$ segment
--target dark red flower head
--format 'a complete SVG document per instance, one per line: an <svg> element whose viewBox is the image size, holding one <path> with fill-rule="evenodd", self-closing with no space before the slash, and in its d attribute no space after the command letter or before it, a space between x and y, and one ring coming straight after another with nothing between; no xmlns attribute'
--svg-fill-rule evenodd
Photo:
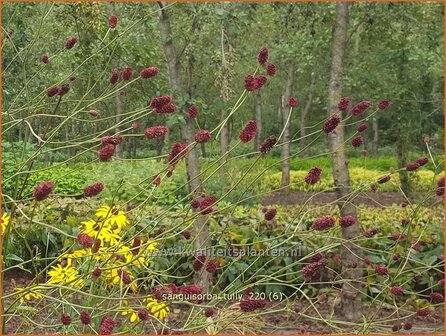
<svg viewBox="0 0 446 336"><path fill-rule="evenodd" d="M207 196L201 201L200 205L200 209L202 214L207 214L212 212L212 206L217 202L217 198L214 196Z"/></svg>
<svg viewBox="0 0 446 336"><path fill-rule="evenodd" d="M159 96L154 98L150 101L149 106L155 109L160 108L170 103L171 103L172 99L170 96Z"/></svg>
<svg viewBox="0 0 446 336"><path fill-rule="evenodd" d="M357 130L358 132L362 132L368 128L368 124L364 123L360 125Z"/></svg>
<svg viewBox="0 0 446 336"><path fill-rule="evenodd" d="M190 118L193 119L197 117L198 115L198 110L196 106L190 106L188 109L188 113Z"/></svg>
<svg viewBox="0 0 446 336"><path fill-rule="evenodd" d="M360 147L363 143L363 138L362 136L358 136L352 139L352 146L355 147Z"/></svg>
<svg viewBox="0 0 446 336"><path fill-rule="evenodd" d="M70 89L70 85L67 83L65 84L63 84L60 88L59 92L57 93L61 96L62 96L68 93Z"/></svg>
<svg viewBox="0 0 446 336"><path fill-rule="evenodd" d="M119 71L115 70L112 73L111 77L110 78L110 82L112 85L116 84L121 76L121 73Z"/></svg>
<svg viewBox="0 0 446 336"><path fill-rule="evenodd" d="M268 60L269 56L269 52L267 48L266 47L262 47L259 52L257 58L259 63L262 65L266 64Z"/></svg>
<svg viewBox="0 0 446 336"><path fill-rule="evenodd" d="M215 313L214 309L212 308L206 308L204 312L204 315L207 317L212 317Z"/></svg>
<svg viewBox="0 0 446 336"><path fill-rule="evenodd" d="M76 80L76 76L70 76L69 79L69 81L75 81Z"/></svg>
<svg viewBox="0 0 446 336"><path fill-rule="evenodd" d="M380 275L385 276L389 274L389 272L387 267L383 265L377 265L375 268L375 272Z"/></svg>
<svg viewBox="0 0 446 336"><path fill-rule="evenodd" d="M98 332L99 335L110 335L112 332L115 326L115 322L114 321L111 317L105 316L104 316L101 321L101 323Z"/></svg>
<svg viewBox="0 0 446 336"><path fill-rule="evenodd" d="M133 255L137 255L139 252L140 251L141 239L139 236L137 236L133 239L132 246L132 253Z"/></svg>
<svg viewBox="0 0 446 336"><path fill-rule="evenodd" d="M41 183L34 187L33 194L33 198L37 201L41 201L47 198L54 188L54 183L50 181L46 181Z"/></svg>
<svg viewBox="0 0 446 336"><path fill-rule="evenodd" d="M384 176L380 178L379 178L377 182L380 184L382 184L387 182L392 178L388 175Z"/></svg>
<svg viewBox="0 0 446 336"><path fill-rule="evenodd" d="M246 143L253 139L257 131L257 124L255 120L250 120L245 126L241 132L239 137L243 143Z"/></svg>
<svg viewBox="0 0 446 336"><path fill-rule="evenodd" d="M72 320L71 319L70 315L66 313L62 313L61 316L61 323L66 326L70 325Z"/></svg>
<svg viewBox="0 0 446 336"><path fill-rule="evenodd" d="M297 107L298 105L298 101L295 97L291 97L288 101L288 106L293 107Z"/></svg>
<svg viewBox="0 0 446 336"><path fill-rule="evenodd" d="M196 272L200 271L200 270L203 266L204 265L206 260L206 256L202 255L198 255L200 256L197 256L193 264L193 267Z"/></svg>
<svg viewBox="0 0 446 336"><path fill-rule="evenodd" d="M412 324L412 323L407 321L407 323L406 321L403 325L403 329L406 330L411 330L413 325Z"/></svg>
<svg viewBox="0 0 446 336"><path fill-rule="evenodd" d="M315 220L312 225L312 227L314 230L321 231L329 229L335 225L335 219L331 216L325 216Z"/></svg>
<svg viewBox="0 0 446 336"><path fill-rule="evenodd" d="M398 286L395 286L390 289L390 290L392 294L392 295L397 296L403 295L404 294L404 290L403 288Z"/></svg>
<svg viewBox="0 0 446 336"><path fill-rule="evenodd" d="M189 240L191 237L191 232L186 230L187 231L184 231L181 233L186 240Z"/></svg>
<svg viewBox="0 0 446 336"><path fill-rule="evenodd" d="M132 79L133 75L133 69L130 67L127 67L123 68L123 69L121 74L124 81Z"/></svg>
<svg viewBox="0 0 446 336"><path fill-rule="evenodd" d="M390 102L389 100L383 100L378 104L378 108L381 110L384 110L385 109L389 106Z"/></svg>
<svg viewBox="0 0 446 336"><path fill-rule="evenodd" d="M52 97L56 95L60 92L60 87L58 86L54 86L50 88L47 91L47 95L48 97Z"/></svg>
<svg viewBox="0 0 446 336"><path fill-rule="evenodd" d="M363 114L366 110L372 106L371 102L363 100L358 103L351 109L350 113L354 116L359 116Z"/></svg>
<svg viewBox="0 0 446 336"><path fill-rule="evenodd" d="M109 27L112 29L113 29L117 26L118 20L117 16L113 16L115 15L111 16L110 17L108 23Z"/></svg>
<svg viewBox="0 0 446 336"><path fill-rule="evenodd" d="M138 130L140 128L140 124L137 122L133 122L131 126L132 129L134 130Z"/></svg>
<svg viewBox="0 0 446 336"><path fill-rule="evenodd" d="M255 310L262 309L266 306L266 301L261 299L249 298L245 299L240 302L240 309L244 312L251 312Z"/></svg>
<svg viewBox="0 0 446 336"><path fill-rule="evenodd" d="M276 73L276 65L271 63L270 62L267 66L266 71L267 69L267 75L272 76L274 76Z"/></svg>
<svg viewBox="0 0 446 336"><path fill-rule="evenodd" d="M266 155L274 146L277 142L277 140L276 136L272 135L265 139L264 141L260 147L259 150L262 155Z"/></svg>
<svg viewBox="0 0 446 336"><path fill-rule="evenodd" d="M307 175L306 174L305 181L306 183L312 185L320 181L320 177L322 172L322 169L319 167L315 167L311 168Z"/></svg>
<svg viewBox="0 0 446 336"><path fill-rule="evenodd" d="M442 302L444 301L444 297L442 293L436 292L431 292L429 296L431 301L431 302L436 303Z"/></svg>
<svg viewBox="0 0 446 336"><path fill-rule="evenodd" d="M364 236L368 238L370 238L377 234L378 232L378 230L374 228L370 228L372 229L366 229L364 232Z"/></svg>
<svg viewBox="0 0 446 336"><path fill-rule="evenodd" d="M168 163L173 164L177 163L181 158L187 154L187 145L183 143L176 143L172 145L172 146L168 156Z"/></svg>
<svg viewBox="0 0 446 336"><path fill-rule="evenodd" d="M44 54L46 55L42 55L41 58L40 58L43 63L47 64L49 62L49 58L48 55Z"/></svg>
<svg viewBox="0 0 446 336"><path fill-rule="evenodd" d="M340 221L340 226L344 228L354 225L356 222L356 218L354 216L346 215L348 216L343 216Z"/></svg>
<svg viewBox="0 0 446 336"><path fill-rule="evenodd" d="M346 111L348 108L350 104L350 99L348 97L344 97L342 98L341 98L339 103L338 104L338 109L341 111Z"/></svg>
<svg viewBox="0 0 446 336"><path fill-rule="evenodd" d="M371 191L375 192L377 189L377 185L376 184L372 184L370 185Z"/></svg>
<svg viewBox="0 0 446 336"><path fill-rule="evenodd" d="M214 273L217 269L219 265L219 261L216 259L210 259L206 265L206 271L209 273Z"/></svg>
<svg viewBox="0 0 446 336"><path fill-rule="evenodd" d="M430 160L426 157L423 157L416 160L416 162L421 166L422 166L426 165L429 161Z"/></svg>
<svg viewBox="0 0 446 336"><path fill-rule="evenodd" d="M169 104L159 107L155 109L155 113L162 114L167 114L175 112L177 107L174 104L170 103Z"/></svg>
<svg viewBox="0 0 446 336"><path fill-rule="evenodd" d="M264 215L264 219L268 221L270 221L274 219L277 213L277 210L274 208L270 208L272 209L267 210Z"/></svg>
<svg viewBox="0 0 446 336"><path fill-rule="evenodd" d="M115 145L111 144L107 144L102 148L100 149L98 154L100 161L106 161L110 160L113 156L115 152Z"/></svg>
<svg viewBox="0 0 446 336"><path fill-rule="evenodd" d="M168 132L168 128L164 126L155 126L147 128L146 128L144 132L146 138L150 139L161 138L165 136Z"/></svg>
<svg viewBox="0 0 446 336"><path fill-rule="evenodd" d="M77 41L77 37L73 36L74 37L70 37L66 42L64 46L65 49L70 49L76 44L78 40Z"/></svg>
<svg viewBox="0 0 446 336"><path fill-rule="evenodd" d="M80 314L80 319L83 324L87 325L91 323L91 317L89 313L85 311L82 311Z"/></svg>
<svg viewBox="0 0 446 336"><path fill-rule="evenodd" d="M93 238L88 235L89 234L83 233L79 233L77 237L76 241L85 248L85 249L90 248L93 246Z"/></svg>
<svg viewBox="0 0 446 336"><path fill-rule="evenodd" d="M152 180L152 183L157 186L159 186L161 183L161 179L159 175L155 176Z"/></svg>
<svg viewBox="0 0 446 336"><path fill-rule="evenodd" d="M341 121L340 115L334 114L329 119L324 122L323 127L323 131L328 134L329 133L333 131L339 124Z"/></svg>
<svg viewBox="0 0 446 336"><path fill-rule="evenodd" d="M212 137L211 133L209 131L205 130L200 130L196 133L195 137L195 141L198 143L205 143L210 141Z"/></svg>
<svg viewBox="0 0 446 336"><path fill-rule="evenodd" d="M93 270L92 275L92 280L94 280L94 281L98 279L100 276L102 272L100 268L97 267Z"/></svg>
<svg viewBox="0 0 446 336"><path fill-rule="evenodd" d="M143 308L142 308L137 311L137 314L140 320L145 321L149 319L149 315L147 310Z"/></svg>
<svg viewBox="0 0 446 336"><path fill-rule="evenodd" d="M415 163L410 163L406 165L406 170L409 171L413 171L417 170L420 166L421 165L417 162L413 162Z"/></svg>
<svg viewBox="0 0 446 336"><path fill-rule="evenodd" d="M147 67L149 68L145 68L140 71L140 77L144 79L147 79L155 76L159 73L159 69L156 67Z"/></svg>

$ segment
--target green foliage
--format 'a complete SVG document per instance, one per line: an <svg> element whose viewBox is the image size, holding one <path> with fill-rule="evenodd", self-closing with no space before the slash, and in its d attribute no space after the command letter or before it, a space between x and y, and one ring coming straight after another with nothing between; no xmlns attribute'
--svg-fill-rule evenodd
<svg viewBox="0 0 446 336"><path fill-rule="evenodd" d="M304 179L309 171L290 171L291 190L296 191L323 191L332 190L334 187L333 179L330 171L324 171L321 177L321 181L313 185L306 184ZM370 185L377 182L378 178L388 174L384 172L375 170L371 170L360 168L350 168L350 177L352 187L356 190L370 191ZM409 174L412 190L418 192L430 191L435 190L434 183L436 176L434 172L427 170L420 170ZM280 190L281 178L282 173L275 173L262 179L260 186L260 190L265 192L267 191ZM378 192L399 191L400 183L398 174L391 174L391 180L383 184L378 184ZM437 177L438 179L441 175L440 173Z"/></svg>

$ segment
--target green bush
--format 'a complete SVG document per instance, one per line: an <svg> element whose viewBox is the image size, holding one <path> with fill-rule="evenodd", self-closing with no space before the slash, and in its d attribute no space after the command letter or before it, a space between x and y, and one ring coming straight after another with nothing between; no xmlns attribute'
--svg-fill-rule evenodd
<svg viewBox="0 0 446 336"><path fill-rule="evenodd" d="M305 183L304 179L308 172L302 170L290 172L290 186L292 191L328 191L334 188L333 179L330 170L323 170L321 181L312 186ZM370 190L370 184L375 183L379 177L386 175L386 173L381 171L364 169L365 168L350 168L350 176L352 187L356 189L360 189L366 192ZM409 177L411 185L413 191L420 192L427 191L431 191L435 189L435 180L441 176L441 173L436 177L434 172L427 170L420 170L415 172L409 173ZM280 189L281 179L282 173L280 172L268 176L263 179L260 185L260 190L264 192L274 191ZM399 191L400 185L399 175L396 173L391 174L391 180L386 183L378 185L378 191Z"/></svg>

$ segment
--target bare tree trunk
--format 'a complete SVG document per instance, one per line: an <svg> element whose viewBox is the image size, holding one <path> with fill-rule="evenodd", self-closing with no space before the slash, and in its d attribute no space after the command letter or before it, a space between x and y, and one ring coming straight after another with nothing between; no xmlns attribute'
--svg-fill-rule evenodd
<svg viewBox="0 0 446 336"><path fill-rule="evenodd" d="M186 91L183 86L181 78L181 65L179 57L176 51L172 36L170 18L167 12L164 8L164 2L157 2L161 8L159 16L160 35L168 67L169 81L170 86L173 92L173 98L186 97ZM193 147L186 156L186 169L189 188L192 197L202 190L200 174L200 167L198 159L197 147ZM207 221L207 216L199 216L195 221L193 225L193 230L195 241L195 247L197 251L202 251L209 252L211 243ZM182 140L189 144L193 142L195 133L194 129L194 125L190 119L186 117L186 124L181 127ZM203 286L204 292L209 292L211 287L210 275L207 271L196 274L196 282Z"/></svg>
<svg viewBox="0 0 446 336"><path fill-rule="evenodd" d="M378 124L378 119L377 117L373 117L372 124L373 137L372 144L372 153L371 153L373 157L377 157L378 155L378 148L379 136L378 129L379 131Z"/></svg>
<svg viewBox="0 0 446 336"><path fill-rule="evenodd" d="M122 102L120 92L116 92L116 113L115 121L116 123L115 132L117 135L120 131L120 124L122 116ZM123 143L116 145L116 157L121 158L123 157Z"/></svg>
<svg viewBox="0 0 446 336"><path fill-rule="evenodd" d="M342 122L335 130L328 135L330 147L332 152L332 172L338 199L337 203L342 217L348 215L356 217L356 223L350 227L342 228L342 235L344 240L342 255L344 280L342 288L342 296L341 300L342 308L342 312L346 320L351 321L356 321L362 316L362 308L360 292L360 279L362 275L362 270L358 268L351 268L352 262L360 262L360 250L358 246L350 241L359 237L359 224L355 206L350 202L345 202L346 196L350 194L351 190L348 166L345 154L344 141L344 125ZM328 117L338 112L337 105L341 97L341 90L344 53L346 48L347 40L348 18L348 3L338 2L336 5L336 16L334 28L332 51L331 68L328 96L329 103L328 108Z"/></svg>
<svg viewBox="0 0 446 336"><path fill-rule="evenodd" d="M289 193L290 191L290 128L291 119L289 123L287 123L290 113L290 108L287 103L291 96L293 86L294 78L294 65L289 63L288 68L288 72L287 81L284 88L284 92L282 98L282 106L281 110L282 120L283 133L282 140L281 159L282 163L282 170L281 187L283 192Z"/></svg>
<svg viewBox="0 0 446 336"><path fill-rule="evenodd" d="M254 151L258 151L260 146L262 142L262 101L260 91L258 89L255 95L255 119L257 126L257 131L255 135L254 142Z"/></svg>
<svg viewBox="0 0 446 336"><path fill-rule="evenodd" d="M300 136L300 145L301 155L304 150L306 145L306 140L305 136L306 134L306 130L305 128L307 124L309 115L311 110L314 92L314 88L315 84L316 76L315 72L312 72L310 77L310 85L306 104L301 114Z"/></svg>

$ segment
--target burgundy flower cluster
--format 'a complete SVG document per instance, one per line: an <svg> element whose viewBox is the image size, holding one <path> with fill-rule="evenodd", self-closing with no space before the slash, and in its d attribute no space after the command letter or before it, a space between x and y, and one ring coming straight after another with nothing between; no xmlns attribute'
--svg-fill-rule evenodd
<svg viewBox="0 0 446 336"><path fill-rule="evenodd" d="M49 61L49 56L47 54L43 54L45 55L42 55L40 59L42 63L43 62L45 64L47 64Z"/></svg>
<svg viewBox="0 0 446 336"><path fill-rule="evenodd" d="M117 26L118 20L117 16L113 16L115 15L111 16L110 17L108 23L110 28L113 29Z"/></svg>
<svg viewBox="0 0 446 336"><path fill-rule="evenodd" d="M341 121L341 117L339 115L335 114L325 121L322 128L325 133L330 133L338 126Z"/></svg>
<svg viewBox="0 0 446 336"><path fill-rule="evenodd" d="M61 323L66 326L70 325L72 321L70 315L66 313L62 313L61 316Z"/></svg>
<svg viewBox="0 0 446 336"><path fill-rule="evenodd" d="M112 85L116 84L121 76L121 72L120 72L116 70L114 70L111 75L110 80L109 80Z"/></svg>
<svg viewBox="0 0 446 336"><path fill-rule="evenodd" d="M308 282L313 281L319 278L320 278L321 274L322 271L327 264L329 262L321 255L320 257L318 254L318 258L314 258L310 259L310 263L304 267L302 269L302 274L304 278L305 281Z"/></svg>
<svg viewBox="0 0 446 336"><path fill-rule="evenodd" d="M272 135L265 139L264 141L260 147L259 150L261 154L266 155L274 146L277 142L277 140L276 136Z"/></svg>
<svg viewBox="0 0 446 336"><path fill-rule="evenodd" d="M242 142L245 143L246 143L253 139L257 131L257 124L255 120L252 120L248 121L244 128L242 130L239 136Z"/></svg>
<svg viewBox="0 0 446 336"><path fill-rule="evenodd" d="M380 184L382 184L387 182L392 178L388 175L384 176L380 178L379 178L377 182Z"/></svg>
<svg viewBox="0 0 446 336"><path fill-rule="evenodd" d="M348 97L344 97L342 98L341 98L338 104L338 109L343 112L347 110L350 104L350 99Z"/></svg>
<svg viewBox="0 0 446 336"><path fill-rule="evenodd" d="M176 164L181 158L187 154L187 145L183 143L174 143L171 148L170 152L169 152L167 160L169 164Z"/></svg>
<svg viewBox="0 0 446 336"><path fill-rule="evenodd" d="M93 270L92 275L92 279L93 281L97 280L100 276L102 272L100 268L97 267Z"/></svg>
<svg viewBox="0 0 446 336"><path fill-rule="evenodd" d="M216 211L217 210L213 208L213 205L217 202L217 198L214 196L205 196L201 201L199 206L202 214L207 214L212 213Z"/></svg>
<svg viewBox="0 0 446 336"><path fill-rule="evenodd" d="M216 259L212 259L208 261L206 265L206 271L209 273L214 273L217 269L219 265L219 261Z"/></svg>
<svg viewBox="0 0 446 336"><path fill-rule="evenodd" d="M395 286L390 289L390 290L392 294L392 295L397 296L403 295L404 294L404 290L403 288L398 286Z"/></svg>
<svg viewBox="0 0 446 336"><path fill-rule="evenodd" d="M244 80L244 86L246 90L251 92L261 88L267 82L267 78L263 75L258 75L254 77L253 75L247 75Z"/></svg>
<svg viewBox="0 0 446 336"><path fill-rule="evenodd" d="M83 233L79 233L77 237L76 241L85 248L85 249L90 248L93 246L93 238L88 235L89 234Z"/></svg>
<svg viewBox="0 0 446 336"><path fill-rule="evenodd" d="M70 89L70 85L67 83L64 84L60 86L54 86L50 87L47 91L47 95L48 97L52 97L56 95L62 96L68 93Z"/></svg>
<svg viewBox="0 0 446 336"><path fill-rule="evenodd" d="M121 75L124 81L126 81L132 79L133 75L133 69L130 67L124 67L122 71L121 70Z"/></svg>
<svg viewBox="0 0 446 336"><path fill-rule="evenodd" d="M200 255L198 256L197 256L193 264L193 269L197 272L201 270L201 269L204 265L206 260L206 256L204 255Z"/></svg>
<svg viewBox="0 0 446 336"><path fill-rule="evenodd" d="M258 61L260 65L266 66L266 72L268 76L273 76L275 75L277 70L276 65L272 63L268 63L269 55L269 51L266 47L262 47L259 52L257 58Z"/></svg>
<svg viewBox="0 0 446 336"><path fill-rule="evenodd" d="M430 160L426 157L423 157L416 160L416 162L421 166L422 166L426 165L429 161Z"/></svg>
<svg viewBox="0 0 446 336"><path fill-rule="evenodd" d="M215 310L212 308L206 308L204 312L204 315L207 317L211 317L215 314Z"/></svg>
<svg viewBox="0 0 446 336"><path fill-rule="evenodd" d="M142 308L137 311L138 318L143 321L149 320L149 315L147 310L143 308Z"/></svg>
<svg viewBox="0 0 446 336"><path fill-rule="evenodd" d="M133 255L137 255L139 252L140 251L141 239L140 237L136 236L133 240L131 248L132 252Z"/></svg>
<svg viewBox="0 0 446 336"><path fill-rule="evenodd" d="M153 98L149 104L155 111L157 113L161 114L165 114L172 113L176 111L176 107L177 106L172 103L171 104L172 98L169 96L161 96Z"/></svg>
<svg viewBox="0 0 446 336"><path fill-rule="evenodd" d="M210 141L212 137L211 133L207 130L200 130L196 133L195 137L195 141L198 143L205 143Z"/></svg>
<svg viewBox="0 0 446 336"><path fill-rule="evenodd" d="M167 286L158 286L152 289L150 293L151 296L158 300L163 300L163 296L171 294L177 294L179 293L179 289L178 288L175 284L172 283Z"/></svg>
<svg viewBox="0 0 446 336"><path fill-rule="evenodd" d="M386 266L382 265L378 265L376 266L375 267L375 272L379 275L385 276L389 274L388 268Z"/></svg>
<svg viewBox="0 0 446 336"><path fill-rule="evenodd" d="M363 143L364 138L361 136L357 136L352 139L352 146L358 148L356 147L360 147Z"/></svg>
<svg viewBox="0 0 446 336"><path fill-rule="evenodd" d="M305 181L306 183L312 185L320 181L322 170L320 167L315 167L311 168L307 175L306 174Z"/></svg>
<svg viewBox="0 0 446 336"><path fill-rule="evenodd" d="M191 285L186 285L182 287L179 289L179 293L184 295L187 296L198 295L202 293L203 289L204 288L200 285L193 284ZM189 302L197 304L199 304L203 301L200 299L196 300L189 300Z"/></svg>
<svg viewBox="0 0 446 336"><path fill-rule="evenodd" d="M356 218L354 216L348 215L347 216L343 216L340 220L340 226L344 228L350 227L356 223Z"/></svg>
<svg viewBox="0 0 446 336"><path fill-rule="evenodd" d="M143 79L147 79L155 76L159 73L159 69L156 67L147 67L149 68L145 68L140 71L140 77Z"/></svg>
<svg viewBox="0 0 446 336"><path fill-rule="evenodd" d="M362 132L366 130L367 128L368 130L368 124L364 123L360 125L357 129L358 132Z"/></svg>
<svg viewBox="0 0 446 336"><path fill-rule="evenodd" d="M88 312L84 311L83 310L80 314L80 319L83 324L87 325L91 323L91 316Z"/></svg>
<svg viewBox="0 0 446 336"><path fill-rule="evenodd" d="M160 138L165 137L168 132L168 128L164 126L153 126L145 129L144 134L146 138L151 139Z"/></svg>
<svg viewBox="0 0 446 336"><path fill-rule="evenodd" d="M64 48L68 50L69 49L73 48L75 44L76 44L78 40L77 37L73 36L69 38L65 43Z"/></svg>
<svg viewBox="0 0 446 336"><path fill-rule="evenodd" d="M381 111L382 110L386 109L390 104L390 101L388 100L382 100L378 105L378 107Z"/></svg>
<svg viewBox="0 0 446 336"><path fill-rule="evenodd" d="M352 116L359 116L363 114L366 110L372 106L371 102L363 100L362 100L353 107L350 112Z"/></svg>
<svg viewBox="0 0 446 336"><path fill-rule="evenodd" d="M246 312L251 312L255 310L262 309L266 306L266 300L253 298L244 298L240 303L240 307L241 311Z"/></svg>
<svg viewBox="0 0 446 336"><path fill-rule="evenodd" d="M265 220L270 221L274 219L277 213L277 210L274 208L270 208L272 209L269 209L265 212L264 217Z"/></svg>
<svg viewBox="0 0 446 336"><path fill-rule="evenodd" d="M130 275L127 271L121 270L117 270L118 275L123 283L126 285L128 285L132 282L131 279Z"/></svg>
<svg viewBox="0 0 446 336"><path fill-rule="evenodd" d="M431 302L435 303L439 303L444 301L444 297L442 293L436 292L431 292L429 296L431 301Z"/></svg>
<svg viewBox="0 0 446 336"><path fill-rule="evenodd" d="M41 201L47 198L54 188L54 183L50 181L46 181L41 183L34 187L33 193L33 197L35 201Z"/></svg>
<svg viewBox="0 0 446 336"><path fill-rule="evenodd" d="M115 322L111 317L105 316L104 316L101 321L101 323L98 332L99 335L110 335L115 327Z"/></svg>
<svg viewBox="0 0 446 336"><path fill-rule="evenodd" d="M293 107L297 107L298 105L298 101L295 97L291 97L288 101L288 106Z"/></svg>
<svg viewBox="0 0 446 336"><path fill-rule="evenodd" d="M190 119L195 119L198 115L199 114L198 109L197 107L192 105L193 106L189 106L188 110L188 114Z"/></svg>
<svg viewBox="0 0 446 336"><path fill-rule="evenodd" d="M312 225L312 227L314 230L321 231L329 229L335 225L335 219L331 216L325 216L315 220Z"/></svg>
<svg viewBox="0 0 446 336"><path fill-rule="evenodd" d="M190 239L192 235L190 231L186 230L181 233L186 240L189 240Z"/></svg>
<svg viewBox="0 0 446 336"><path fill-rule="evenodd" d="M106 161L110 160L113 156L115 152L115 145L111 144L107 144L100 149L98 154L99 156L100 161Z"/></svg>
<svg viewBox="0 0 446 336"><path fill-rule="evenodd" d="M406 171L414 171L418 169L419 167L420 169L420 164L417 162L412 162L414 163L410 163L406 165Z"/></svg>
<svg viewBox="0 0 446 336"><path fill-rule="evenodd" d="M91 197L96 196L102 192L104 188L104 184L99 182L98 182L86 187L84 190L84 196L87 197Z"/></svg>

